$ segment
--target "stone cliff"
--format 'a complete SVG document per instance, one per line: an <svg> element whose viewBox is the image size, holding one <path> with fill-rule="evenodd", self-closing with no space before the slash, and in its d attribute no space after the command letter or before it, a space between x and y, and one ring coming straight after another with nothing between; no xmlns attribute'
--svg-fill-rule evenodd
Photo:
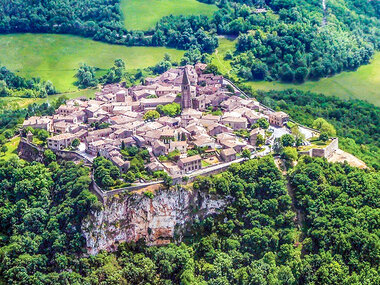
<svg viewBox="0 0 380 285"><path fill-rule="evenodd" d="M160 190L154 193L154 197L150 198L143 194L136 193L132 194L125 193L119 196L118 195L108 200L101 211L93 213L85 220L82 226L82 231L86 239L88 254L95 254L101 250L115 250L120 242L129 242L144 239L148 245L164 245L175 239L180 240L185 230L187 224L197 218L202 218L208 215L217 213L224 208L227 202L213 195L195 190L190 191L183 189L179 190Z"/></svg>

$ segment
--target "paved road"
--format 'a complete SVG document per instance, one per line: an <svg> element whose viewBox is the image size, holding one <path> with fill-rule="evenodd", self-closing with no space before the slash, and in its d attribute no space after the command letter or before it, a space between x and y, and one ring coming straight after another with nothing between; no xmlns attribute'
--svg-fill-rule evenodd
<svg viewBox="0 0 380 285"><path fill-rule="evenodd" d="M79 147L78 148L77 153L86 158L92 163L93 163L93 161L95 157L96 156L93 156L85 152L85 145L84 143L80 143Z"/></svg>
<svg viewBox="0 0 380 285"><path fill-rule="evenodd" d="M240 158L233 161L216 165L212 166L202 169L195 171L187 175L190 177L193 177L201 175L204 175L208 173L209 172L215 171L222 168L229 166L233 163L238 163L243 161L244 159L245 158Z"/></svg>

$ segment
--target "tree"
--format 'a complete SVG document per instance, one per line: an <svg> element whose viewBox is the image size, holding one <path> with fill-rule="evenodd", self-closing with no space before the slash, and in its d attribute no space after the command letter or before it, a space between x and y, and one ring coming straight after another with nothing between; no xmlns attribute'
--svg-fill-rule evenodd
<svg viewBox="0 0 380 285"><path fill-rule="evenodd" d="M265 80L269 74L268 67L265 63L261 62L255 62L252 67L251 72L254 80Z"/></svg>
<svg viewBox="0 0 380 285"><path fill-rule="evenodd" d="M128 171L127 173L123 175L124 180L131 183L135 181L136 180L136 176L135 175L132 171Z"/></svg>
<svg viewBox="0 0 380 285"><path fill-rule="evenodd" d="M295 137L295 143L296 147L300 147L305 139L305 135L299 130L299 126L296 125L292 127L291 130L292 135Z"/></svg>
<svg viewBox="0 0 380 285"><path fill-rule="evenodd" d="M288 134L286 134L281 137L281 142L284 147L289 147L294 145L295 143L295 139L292 135Z"/></svg>
<svg viewBox="0 0 380 285"><path fill-rule="evenodd" d="M300 83L303 83L306 79L308 75L308 69L305 67L300 67L296 69L295 76L295 80Z"/></svg>
<svg viewBox="0 0 380 285"><path fill-rule="evenodd" d="M3 145L0 150L1 152L5 154L8 150L8 147L5 145Z"/></svg>
<svg viewBox="0 0 380 285"><path fill-rule="evenodd" d="M165 72L171 68L172 66L172 65L170 61L163 60L161 61L153 67L153 72L156 74L160 74Z"/></svg>
<svg viewBox="0 0 380 285"><path fill-rule="evenodd" d="M288 146L289 147L284 147L282 154L282 158L290 162L294 161L298 159L298 153L296 149L292 147Z"/></svg>
<svg viewBox="0 0 380 285"><path fill-rule="evenodd" d="M268 129L269 128L269 124L268 120L264 118L261 118L257 120L257 124L258 124L260 128L264 129Z"/></svg>
<svg viewBox="0 0 380 285"><path fill-rule="evenodd" d="M44 160L45 164L49 164L54 161L56 161L56 156L52 150L48 149L44 151Z"/></svg>
<svg viewBox="0 0 380 285"><path fill-rule="evenodd" d="M169 104L162 106L164 105L159 105L156 107L156 111L162 115L170 116L171 117L175 117L181 113L181 108L180 104L174 102L174 103Z"/></svg>
<svg viewBox="0 0 380 285"><path fill-rule="evenodd" d="M76 149L80 144L80 140L77 138L75 138L72 142L72 147Z"/></svg>
<svg viewBox="0 0 380 285"><path fill-rule="evenodd" d="M329 123L324 119L323 118L319 118L315 120L314 120L313 124L313 128L320 130L320 131L325 133L329 136L331 137L336 136L336 131L334 127L334 126Z"/></svg>
<svg viewBox="0 0 380 285"><path fill-rule="evenodd" d="M265 142L265 138L262 136L264 135L258 134L256 138L256 146L260 146L264 144Z"/></svg>
<svg viewBox="0 0 380 285"><path fill-rule="evenodd" d="M215 74L213 75L219 74L219 72L218 67L214 64L208 64L205 70L204 71L205 74Z"/></svg>
<svg viewBox="0 0 380 285"><path fill-rule="evenodd" d="M274 141L273 147L272 147L275 154L281 154L283 150L283 146L282 143L281 138L276 138Z"/></svg>
<svg viewBox="0 0 380 285"><path fill-rule="evenodd" d="M280 77L282 81L287 82L292 82L294 79L294 73L293 71L288 64L284 64L280 69Z"/></svg>
<svg viewBox="0 0 380 285"><path fill-rule="evenodd" d="M8 129L4 131L3 134L4 135L6 139L9 139L13 137L14 135L14 131L10 129Z"/></svg>
<svg viewBox="0 0 380 285"><path fill-rule="evenodd" d="M322 132L319 136L319 140L326 142L329 138L327 133L326 132Z"/></svg>
<svg viewBox="0 0 380 285"><path fill-rule="evenodd" d="M158 119L159 117L160 119L160 113L155 110L150 110L146 112L143 117L144 121L154 121Z"/></svg>
<svg viewBox="0 0 380 285"><path fill-rule="evenodd" d="M77 83L80 88L84 88L96 86L96 85L98 82L95 75L95 68L87 65L88 64L84 64L80 66L75 76L76 76L77 80L78 80Z"/></svg>
<svg viewBox="0 0 380 285"><path fill-rule="evenodd" d="M163 181L165 182L163 182L166 187L169 188L171 188L169 187L173 184L173 180L171 176L167 174L165 176L164 174Z"/></svg>
<svg viewBox="0 0 380 285"><path fill-rule="evenodd" d="M109 169L111 178L115 180L119 178L120 176L120 171L118 167L114 166L113 166Z"/></svg>
<svg viewBox="0 0 380 285"><path fill-rule="evenodd" d="M251 152L247 149L243 149L242 153L242 157L245 158L249 159L251 156Z"/></svg>

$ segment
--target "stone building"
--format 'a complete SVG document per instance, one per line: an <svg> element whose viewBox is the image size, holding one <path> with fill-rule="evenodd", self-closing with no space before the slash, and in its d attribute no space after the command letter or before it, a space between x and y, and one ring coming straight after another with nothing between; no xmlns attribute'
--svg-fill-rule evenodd
<svg viewBox="0 0 380 285"><path fill-rule="evenodd" d="M226 162L230 162L236 159L236 152L233 148L229 148L227 149L223 149L220 153L220 155L223 161Z"/></svg>
<svg viewBox="0 0 380 285"><path fill-rule="evenodd" d="M281 111L279 112L274 112L269 114L269 123L272 125L283 127L282 126L289 121L289 116L285 113Z"/></svg>
<svg viewBox="0 0 380 285"><path fill-rule="evenodd" d="M193 108L192 104L191 91L191 86L190 82L188 78L187 71L186 67L185 66L184 70L181 88L182 93L181 98L181 105L182 109Z"/></svg>
<svg viewBox="0 0 380 285"><path fill-rule="evenodd" d="M258 128L253 129L250 133L249 142L249 143L254 146L256 146L257 140L258 135L261 135L264 139L265 137L265 130Z"/></svg>
<svg viewBox="0 0 380 285"><path fill-rule="evenodd" d="M180 168L182 172L186 173L201 169L201 159L200 155L197 155L188 157L180 159L179 159L178 163L178 167Z"/></svg>
<svg viewBox="0 0 380 285"><path fill-rule="evenodd" d="M69 133L65 133L63 134L57 135L49 138L47 139L47 143L49 148L55 150L62 150L69 147L72 143L72 142L76 137L76 135L74 134Z"/></svg>

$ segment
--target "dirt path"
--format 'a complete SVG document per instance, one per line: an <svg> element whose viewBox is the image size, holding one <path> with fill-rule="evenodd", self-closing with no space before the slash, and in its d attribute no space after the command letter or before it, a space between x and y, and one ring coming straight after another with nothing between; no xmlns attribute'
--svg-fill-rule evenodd
<svg viewBox="0 0 380 285"><path fill-rule="evenodd" d="M297 243L301 243L304 239L303 230L305 223L305 215L300 209L296 207L296 199L295 195L294 190L291 185L287 173L287 171L282 160L276 157L275 162L275 163L277 167L281 172L283 176L287 179L286 187L287 187L288 194L291 198L291 207L293 212L296 213L296 217L295 217L294 221L300 234L299 234Z"/></svg>
<svg viewBox="0 0 380 285"><path fill-rule="evenodd" d="M326 26L327 24L327 11L326 4L326 0L322 0L323 14L322 27Z"/></svg>
<svg viewBox="0 0 380 285"><path fill-rule="evenodd" d="M287 186L288 193L292 200L292 201L291 205L292 209L296 214L295 222L298 228L298 229L302 230L303 226L304 226L305 216L303 212L295 206L296 204L296 200L294 191L290 184L288 177L287 178L287 183L286 188Z"/></svg>

